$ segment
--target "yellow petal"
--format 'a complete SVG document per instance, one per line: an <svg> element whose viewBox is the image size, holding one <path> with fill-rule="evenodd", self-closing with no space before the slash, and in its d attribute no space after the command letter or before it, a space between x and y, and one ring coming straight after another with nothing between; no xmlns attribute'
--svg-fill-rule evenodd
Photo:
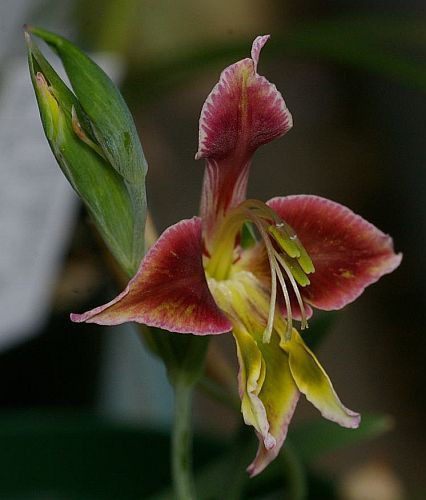
<svg viewBox="0 0 426 500"><path fill-rule="evenodd" d="M304 393L309 401L319 410L324 417L345 427L354 428L358 427L360 422L360 415L346 408L339 399L334 389L328 376L312 352L306 345L296 330L293 330L292 339L286 343L283 336L280 345L289 355L289 363L292 376L300 392Z"/></svg>
<svg viewBox="0 0 426 500"><path fill-rule="evenodd" d="M267 417L266 410L259 396L265 377L265 366L264 361L255 341L247 331L243 328L234 328L233 334L237 345L237 353L240 367L239 378L239 386L241 401L241 407L245 423L254 427L264 443L265 447L270 448L275 446L275 440L269 432L269 423Z"/></svg>
<svg viewBox="0 0 426 500"><path fill-rule="evenodd" d="M269 312L269 298L267 286L243 266L233 273L231 279L223 281L209 280L209 286L217 304L227 315L233 326L233 334L236 341L238 358L240 367L239 384L242 411L245 423L255 428L259 441L258 452L253 462L247 469L252 477L261 472L277 455L286 437L287 429L299 397L299 391L290 372L288 354L280 348L280 338L274 330L269 343L263 343L263 335ZM278 314L275 318L275 327L285 331L285 322Z"/></svg>
<svg viewBox="0 0 426 500"><path fill-rule="evenodd" d="M233 332L237 343L238 358L240 363L240 373L239 378L243 413L245 422L255 427L259 440L259 447L255 458L248 468L249 475L254 476L261 472L278 454L287 434L287 430L299 397L299 392L290 371L288 361L288 355L280 348L278 335L273 334L270 343L266 344L262 342L262 332L250 334L243 328L236 327Z"/></svg>

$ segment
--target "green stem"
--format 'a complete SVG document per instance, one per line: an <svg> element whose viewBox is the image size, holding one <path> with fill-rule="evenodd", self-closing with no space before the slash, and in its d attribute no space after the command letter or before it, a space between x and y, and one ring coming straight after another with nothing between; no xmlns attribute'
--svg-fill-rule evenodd
<svg viewBox="0 0 426 500"><path fill-rule="evenodd" d="M280 455L281 460L284 465L288 487L288 498L291 500L305 500L307 497L307 491L306 476L303 465L290 443L287 439L284 450Z"/></svg>
<svg viewBox="0 0 426 500"><path fill-rule="evenodd" d="M175 492L177 500L195 500L196 496L192 471L192 442L191 419L191 414L193 385L182 379L177 379L174 384L175 395L174 416L172 440L172 475Z"/></svg>

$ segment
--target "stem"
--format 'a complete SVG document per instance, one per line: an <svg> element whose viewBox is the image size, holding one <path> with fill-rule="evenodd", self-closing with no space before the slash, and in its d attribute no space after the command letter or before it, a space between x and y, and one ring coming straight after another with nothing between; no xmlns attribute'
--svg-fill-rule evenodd
<svg viewBox="0 0 426 500"><path fill-rule="evenodd" d="M285 448L280 455L280 457L285 469L286 478L288 482L288 498L291 500L305 500L307 497L307 492L306 475L302 464L299 458L289 442L287 440Z"/></svg>
<svg viewBox="0 0 426 500"><path fill-rule="evenodd" d="M172 440L172 475L175 492L177 500L195 500L196 496L192 471L192 442L191 419L191 410L193 385L179 378L175 382L174 386L175 394L174 416Z"/></svg>

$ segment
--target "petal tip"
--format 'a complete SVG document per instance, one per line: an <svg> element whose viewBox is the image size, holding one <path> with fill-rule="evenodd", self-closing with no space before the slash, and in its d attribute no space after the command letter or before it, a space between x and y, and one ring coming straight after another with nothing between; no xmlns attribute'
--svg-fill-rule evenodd
<svg viewBox="0 0 426 500"><path fill-rule="evenodd" d="M266 450L270 450L276 446L276 439L268 432L266 436L263 439L264 445L266 449Z"/></svg>
<svg viewBox="0 0 426 500"><path fill-rule="evenodd" d="M253 463L249 465L246 470L250 478L252 478L261 472L262 469L261 469L258 467Z"/></svg>
<svg viewBox="0 0 426 500"><path fill-rule="evenodd" d="M332 390L335 401L335 405L329 405L328 404L322 405L317 399L312 397L308 392L305 397L318 409L323 417L328 420L336 423L342 427L350 429L355 429L359 427L361 420L361 415L347 408L341 403L333 389Z"/></svg>
<svg viewBox="0 0 426 500"><path fill-rule="evenodd" d="M389 260L387 267L386 265L386 270L383 272L386 274L393 272L396 268L398 268L401 263L403 257L403 253L399 251L399 253L392 255L392 256ZM393 252L393 247L392 250Z"/></svg>
<svg viewBox="0 0 426 500"><path fill-rule="evenodd" d="M246 470L250 478L254 477L262 472L277 456L281 448L281 445L277 444L269 448L263 448L259 449L258 453L252 463L248 466Z"/></svg>
<svg viewBox="0 0 426 500"><path fill-rule="evenodd" d="M361 415L357 413L350 410L347 410L348 416L348 418L346 422L347 425L342 424L343 426L351 429L355 429L358 428L361 422Z"/></svg>
<svg viewBox="0 0 426 500"><path fill-rule="evenodd" d="M271 35L267 34L269 35L263 35L257 36L253 42L251 52L251 58L253 59L255 71L257 70L257 67L259 59L260 53L263 47L269 39Z"/></svg>
<svg viewBox="0 0 426 500"><path fill-rule="evenodd" d="M70 320L77 323L84 322L84 314L71 313L70 316Z"/></svg>
<svg viewBox="0 0 426 500"><path fill-rule="evenodd" d="M231 330L232 325L216 304L209 290L202 263L201 220L197 217L183 220L167 229L150 249L142 262L138 271L121 294L108 303L82 314L71 314L71 320L75 322L85 322L103 325L117 325L126 322L136 322L178 333L191 333L197 335L206 335L221 334Z"/></svg>

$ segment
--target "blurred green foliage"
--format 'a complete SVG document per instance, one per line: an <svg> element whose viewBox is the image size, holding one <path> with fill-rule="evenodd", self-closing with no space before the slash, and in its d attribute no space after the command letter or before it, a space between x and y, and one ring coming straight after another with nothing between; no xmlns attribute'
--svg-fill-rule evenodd
<svg viewBox="0 0 426 500"><path fill-rule="evenodd" d="M371 72L426 92L426 21L419 19L388 18L367 16L325 19L310 23L301 23L279 32L274 32L268 49L263 56L265 59L288 57L315 62L332 63L346 67ZM188 80L201 71L211 67L219 69L231 61L247 56L247 40L220 41L213 44L202 42L198 45L179 54L173 52L161 58L149 59L138 65L133 62L128 69L128 76L122 90L133 99L149 103L152 98L157 97L169 89Z"/></svg>
<svg viewBox="0 0 426 500"><path fill-rule="evenodd" d="M0 418L0 498L34 500L47 497L73 500L140 499L165 500L171 498L171 490L165 487L170 481L168 455L170 440L169 435L154 429L148 429L86 414L41 411L33 412L2 414ZM332 498L332 483L326 477L320 478L309 468L319 456L344 446L376 437L389 429L389 421L386 417L367 415L358 430L346 430L324 420L301 424L290 431L288 443L281 452L281 458L272 463L263 473L252 480L248 479L245 469L253 457L257 442L250 429L244 428L231 443L198 435L194 447L194 461L200 500L213 500L222 497L225 490L227 500L248 499L260 499L273 492L298 491L290 481L298 462L309 465L301 470L299 491L306 491L307 498ZM298 457L294 456L294 450L298 450Z"/></svg>

